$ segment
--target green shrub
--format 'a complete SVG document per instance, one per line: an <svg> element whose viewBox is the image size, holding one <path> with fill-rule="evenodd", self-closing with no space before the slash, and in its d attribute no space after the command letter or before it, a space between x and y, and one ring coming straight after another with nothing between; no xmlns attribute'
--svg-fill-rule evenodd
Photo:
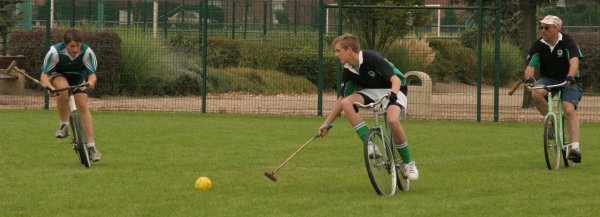
<svg viewBox="0 0 600 217"><path fill-rule="evenodd" d="M522 76L522 71L524 67L524 63L521 54L520 48L509 38L502 38L500 45L500 57L499 72L500 74L499 79L500 85L505 85L510 83L515 77ZM482 43L482 83L493 84L494 80L494 62L495 42L492 40L487 40Z"/></svg>
<svg viewBox="0 0 600 217"><path fill-rule="evenodd" d="M176 31L175 34L169 34L167 38L167 41L171 47L175 49L177 51L184 53L193 53L199 51L200 51L200 39L199 39L197 34L191 34L187 32L183 31Z"/></svg>
<svg viewBox="0 0 600 217"><path fill-rule="evenodd" d="M159 38L155 38L150 34L135 30L132 30L121 33L123 44L122 48L125 62L119 70L112 88L112 94L125 95L180 95L199 94L200 80L200 68L193 58L188 58L182 54L174 53L163 45L164 42ZM168 60L178 60L176 61L166 61Z"/></svg>
<svg viewBox="0 0 600 217"><path fill-rule="evenodd" d="M583 33L566 33L573 37L577 42L584 56L583 60L580 64L580 72L582 76L582 82L584 91L589 92L593 92L597 93L600 92L600 47L597 45L600 40L600 34L596 33L589 32Z"/></svg>
<svg viewBox="0 0 600 217"><path fill-rule="evenodd" d="M84 37L84 42L90 45L97 57L98 63L97 73L98 79L97 89L92 94L102 94L110 92L111 86L115 79L117 72L123 61L123 52L119 49L121 46L121 40L118 34L106 31L98 32L89 32L83 31ZM37 28L30 30L18 30L10 34L10 53L17 55L23 55L26 57L24 69L34 77L39 77L40 73L40 69L43 63L43 59L49 48L44 45L45 39L45 30L41 28ZM52 36L50 41L52 45L63 41L63 33L65 29L53 29L51 33Z"/></svg>
<svg viewBox="0 0 600 217"><path fill-rule="evenodd" d="M239 60L241 56L240 47L240 42L236 40L220 38L213 39L209 39L207 43L208 44L207 57L208 65L213 67L217 67L221 68L226 67L237 67L239 64Z"/></svg>
<svg viewBox="0 0 600 217"><path fill-rule="evenodd" d="M465 83L472 83L477 80L475 71L476 61L475 54L472 49L465 47L458 41L454 40L434 39L430 39L429 44L436 52L435 58L427 71L429 71L432 80L446 82L452 79L457 79Z"/></svg>
<svg viewBox="0 0 600 217"><path fill-rule="evenodd" d="M278 64L278 58L274 58L274 50L280 50L274 47L273 43L271 41L259 40L245 40L241 45L241 49L242 55L240 61L240 66L245 67L261 69L275 69Z"/></svg>
<svg viewBox="0 0 600 217"><path fill-rule="evenodd" d="M452 40L430 40L430 44L436 51L436 55L430 69L433 76L436 80L443 81L447 81L454 78L468 84L473 84L477 82L476 66L477 62L476 55L476 50L463 46L460 41ZM522 71L524 65L521 57L520 48L513 42L509 39L503 38L500 44L500 61L499 73L500 71L499 81L500 85L504 85L508 84L517 76L517 72ZM481 74L482 82L490 85L494 83L495 43L493 40L487 40L482 43L482 70Z"/></svg>
<svg viewBox="0 0 600 217"><path fill-rule="evenodd" d="M420 39L413 35L408 38L399 40L394 43L389 49L387 56L386 54L387 59L391 61L401 72L405 73L409 71L425 71L432 62L435 57L435 53L431 47L429 46L429 42L425 39Z"/></svg>
<svg viewBox="0 0 600 217"><path fill-rule="evenodd" d="M277 70L289 75L296 76L302 76L306 78L315 85L318 85L318 60L317 55L309 53L295 52L284 52L280 54ZM337 83L336 75L338 62L336 58L325 56L323 63L323 84L325 89L336 89Z"/></svg>
<svg viewBox="0 0 600 217"><path fill-rule="evenodd" d="M316 86L312 84L302 76L290 76L274 70L263 70L257 71L256 69L246 68L230 68L226 69L220 68L209 68L207 76L207 91L216 93L237 92L244 92L268 94L283 93L312 93L316 91Z"/></svg>
<svg viewBox="0 0 600 217"><path fill-rule="evenodd" d="M139 31L134 30L121 33L121 37L123 41L122 51L123 51L125 64L120 68L113 84L113 94L126 95L154 95L159 94L163 91L156 91L157 87L159 79L166 68L164 65L160 64L161 58L164 54L159 42L149 34Z"/></svg>

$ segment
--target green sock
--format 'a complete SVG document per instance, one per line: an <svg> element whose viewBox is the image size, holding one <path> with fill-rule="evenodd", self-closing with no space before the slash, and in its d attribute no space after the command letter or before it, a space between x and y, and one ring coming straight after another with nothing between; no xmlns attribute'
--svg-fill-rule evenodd
<svg viewBox="0 0 600 217"><path fill-rule="evenodd" d="M369 130L365 122L362 122L353 127L355 128L354 129L361 140L362 141L364 141L365 137Z"/></svg>
<svg viewBox="0 0 600 217"><path fill-rule="evenodd" d="M402 159L405 164L410 162L412 161L410 153L408 146L408 141L404 141L406 142L402 144L396 144L396 148Z"/></svg>

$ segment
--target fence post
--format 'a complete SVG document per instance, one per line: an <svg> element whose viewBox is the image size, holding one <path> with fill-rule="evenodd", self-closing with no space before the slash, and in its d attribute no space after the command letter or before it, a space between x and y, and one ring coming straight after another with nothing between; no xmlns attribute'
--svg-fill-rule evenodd
<svg viewBox="0 0 600 217"><path fill-rule="evenodd" d="M19 10L23 13L24 17L20 22L19 29L24 30L28 30L32 29L32 0L26 0L25 2L21 3L18 4L18 6Z"/></svg>
<svg viewBox="0 0 600 217"><path fill-rule="evenodd" d="M324 15L325 9L323 0L319 0L319 15L318 19L319 27L318 59L318 96L317 115L322 117L323 111L323 72L324 66L323 68L324 60L323 62L324 52L324 33L326 25L324 21Z"/></svg>
<svg viewBox="0 0 600 217"><path fill-rule="evenodd" d="M343 27L343 0L338 0L338 19L337 21L338 27L337 31L338 35L342 35ZM341 72L342 66L340 62L338 61L337 65L336 76L336 96L340 98L341 92L341 87L340 85L342 81L342 77Z"/></svg>
<svg viewBox="0 0 600 217"><path fill-rule="evenodd" d="M483 30L482 32L483 26L483 1L479 0L478 19L477 17L478 26L477 49L477 66L476 70L477 76L477 92L476 113L477 119L476 117L477 122L481 122L481 81L482 59L482 44Z"/></svg>
<svg viewBox="0 0 600 217"><path fill-rule="evenodd" d="M71 12L70 27L75 27L75 0L72 0L71 3Z"/></svg>
<svg viewBox="0 0 600 217"><path fill-rule="evenodd" d="M131 25L131 21L132 9L133 8L131 0L128 0L127 5L127 27L129 28L127 28L128 30Z"/></svg>
<svg viewBox="0 0 600 217"><path fill-rule="evenodd" d="M164 36L162 37L166 38L168 33L168 20L169 12L168 5L166 1L167 0L163 0L164 22L164 28L163 26Z"/></svg>
<svg viewBox="0 0 600 217"><path fill-rule="evenodd" d="M244 11L244 20L243 35L243 39L246 39L247 34L248 18L248 14L249 0L245 0Z"/></svg>
<svg viewBox="0 0 600 217"><path fill-rule="evenodd" d="M202 73L201 71L202 77L201 76L202 82L201 92L202 98L202 113L206 113L206 102L207 92L206 88L207 82L206 83L207 77L207 40L208 34L207 27L208 21L207 23L208 17L208 0L204 0L203 2L202 15Z"/></svg>
<svg viewBox="0 0 600 217"><path fill-rule="evenodd" d="M231 31L232 37L232 39L235 39L236 23L236 0L232 0L232 19L231 23L232 27L232 33Z"/></svg>
<svg viewBox="0 0 600 217"><path fill-rule="evenodd" d="M104 17L104 0L98 0L97 7L97 26L99 30L101 30L103 29Z"/></svg>
<svg viewBox="0 0 600 217"><path fill-rule="evenodd" d="M266 40L267 28L267 0L263 0L263 36Z"/></svg>
<svg viewBox="0 0 600 217"><path fill-rule="evenodd" d="M501 63L500 56L500 52L501 48L500 43L500 21L502 17L501 10L501 0L496 0L496 4L495 15L496 19L495 22L495 46L494 59L495 57L494 66L494 104L493 108L494 112L493 117L494 115L494 122L499 122L499 97L500 69L499 67Z"/></svg>
<svg viewBox="0 0 600 217"><path fill-rule="evenodd" d="M51 41L51 27L52 23L51 14L51 7L47 7L46 19L45 38L45 46L48 50L49 49ZM49 98L48 91L43 91L44 93L44 109L48 110L49 108ZM50 0L46 0L46 5L50 5L51 3L51 1Z"/></svg>

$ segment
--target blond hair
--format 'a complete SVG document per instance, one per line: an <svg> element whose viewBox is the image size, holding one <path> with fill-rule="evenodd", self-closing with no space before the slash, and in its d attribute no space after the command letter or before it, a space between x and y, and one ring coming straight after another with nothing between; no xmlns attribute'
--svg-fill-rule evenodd
<svg viewBox="0 0 600 217"><path fill-rule="evenodd" d="M360 44L355 36L351 34L347 33L337 37L334 39L333 44L334 48L338 43L343 49L351 48L352 50L353 51L357 53L360 51Z"/></svg>

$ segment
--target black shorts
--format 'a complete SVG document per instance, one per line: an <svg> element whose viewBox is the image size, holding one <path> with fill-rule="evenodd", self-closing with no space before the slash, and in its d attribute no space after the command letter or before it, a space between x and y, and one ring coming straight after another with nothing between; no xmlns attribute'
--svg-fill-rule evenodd
<svg viewBox="0 0 600 217"><path fill-rule="evenodd" d="M54 79L58 77L65 77L65 78L71 86L80 84L84 82L85 80L84 76L74 72L73 73L69 73L53 71L53 72L48 73L49 75L49 81L53 84ZM87 94L87 87L82 87L75 90L74 90L73 94L79 93L83 93Z"/></svg>

